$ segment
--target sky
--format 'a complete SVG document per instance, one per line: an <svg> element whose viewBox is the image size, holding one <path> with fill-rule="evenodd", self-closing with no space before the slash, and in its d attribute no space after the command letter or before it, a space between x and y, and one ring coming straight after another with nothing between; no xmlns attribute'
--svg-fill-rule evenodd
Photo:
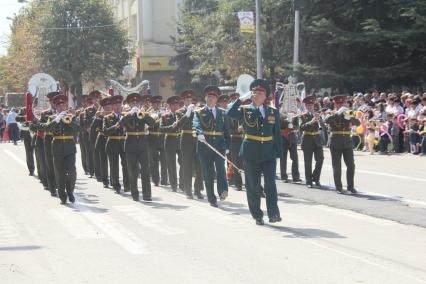
<svg viewBox="0 0 426 284"><path fill-rule="evenodd" d="M8 20L7 17L13 17L15 13L18 14L19 10L26 4L21 4L16 0L0 0L0 56L6 55L7 51L6 46L7 48L8 35L10 35L10 28L11 20Z"/></svg>

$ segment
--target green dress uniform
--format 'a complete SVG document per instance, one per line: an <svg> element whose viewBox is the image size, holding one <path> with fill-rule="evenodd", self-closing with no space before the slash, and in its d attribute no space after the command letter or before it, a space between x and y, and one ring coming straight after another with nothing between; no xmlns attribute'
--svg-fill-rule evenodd
<svg viewBox="0 0 426 284"><path fill-rule="evenodd" d="M37 175L45 190L48 190L48 188L46 176L46 170L44 148L44 139L45 135L44 131L39 130L39 122L37 121L33 121L35 122L30 123L30 130L34 132L35 132L35 138L34 147L36 160L37 174Z"/></svg>
<svg viewBox="0 0 426 284"><path fill-rule="evenodd" d="M235 164L239 169L243 169L243 161L241 156L239 155L244 135L240 129L241 124L238 121L231 118L229 119L230 135L230 151L229 155L231 162ZM238 191L242 191L242 177L240 172L232 166L233 172L233 177L234 183Z"/></svg>
<svg viewBox="0 0 426 284"><path fill-rule="evenodd" d="M204 135L206 142L219 152L224 156L229 148L230 135L229 130L229 120L225 115L225 111L217 107L210 109L207 105L195 111L193 121L193 130L195 131L197 136ZM225 160L216 153L205 144L198 140L197 147L197 153L198 153L202 168L202 173L208 199L211 206L217 207L217 198L214 192L214 173L216 170L217 190L218 194L221 200L224 200L228 194L228 184L226 176ZM204 94L218 96L220 95L220 90L215 86L207 86L204 90Z"/></svg>
<svg viewBox="0 0 426 284"><path fill-rule="evenodd" d="M126 138L124 144L124 150L126 155L127 167L129 175L129 183L132 196L134 201L139 201L139 194L137 182L140 172L142 183L142 198L146 201L151 201L151 187L150 178L149 155L149 150L147 126L152 125L155 123L154 119L142 112L138 113L128 114L121 119L120 125L124 127L126 132Z"/></svg>
<svg viewBox="0 0 426 284"><path fill-rule="evenodd" d="M333 174L335 186L337 191L342 192L343 188L341 178L341 162L342 156L347 168L346 174L347 180L347 189L355 194L356 192L354 185L355 164L354 159L353 144L351 134L351 126L360 126L360 121L352 116L348 119L345 119L343 114L334 113L327 116L325 121L329 126L331 131L330 144L330 149L332 160Z"/></svg>
<svg viewBox="0 0 426 284"><path fill-rule="evenodd" d="M85 149L86 157L86 161L89 175L92 177L95 175L94 160L94 144L92 148L92 146L90 138L90 135L91 125L94 119L97 110L95 106L93 105L94 106L87 107L84 112L84 119L82 120L83 134L83 140Z"/></svg>
<svg viewBox="0 0 426 284"><path fill-rule="evenodd" d="M192 181L193 173L195 170L194 192L197 197L201 199L202 197L201 191L203 190L203 181L200 162L198 156L196 152L196 142L197 140L195 136L192 125L194 115L193 111L190 116L186 116L187 109L188 108L184 107L177 112L178 122L177 120L177 125L181 130L180 143L180 147L182 156L183 186L185 191L188 198L193 198L192 187Z"/></svg>
<svg viewBox="0 0 426 284"><path fill-rule="evenodd" d="M176 191L178 186L176 162L177 162L176 156L178 155L179 147L179 136L180 132L178 127L172 128L173 123L177 121L177 117L176 113L169 112L163 115L160 124L160 131L164 133L165 135L164 147L166 155L166 160L169 180L172 190Z"/></svg>
<svg viewBox="0 0 426 284"><path fill-rule="evenodd" d="M38 159L42 161L43 170L43 174L46 184L47 190L49 190L52 196L56 196L56 188L55 173L53 157L52 151L53 133L46 129L46 125L50 122L50 118L54 113L54 109L49 109L44 111L40 115L40 120L36 122L32 129L39 131L38 137L39 135L40 140L36 142L36 148L38 147L37 142L43 145L43 150L39 149L39 154L43 154L45 156ZM48 96L51 94L50 92Z"/></svg>
<svg viewBox="0 0 426 284"><path fill-rule="evenodd" d="M280 160L281 179L286 181L288 180L287 169L287 157L289 152L292 163L291 170L293 182L299 182L300 178L297 148L297 139L296 134L298 131L298 126L299 122L297 117L292 118L289 122L287 115L281 114L280 115L281 128L282 146L282 152Z"/></svg>
<svg viewBox="0 0 426 284"><path fill-rule="evenodd" d="M84 143L84 134L85 130L82 124L83 124L84 118L84 110L79 110L76 112L77 122L79 124L78 135L78 141L80 149L80 155L83 169L85 174L87 175L88 173L88 168L87 164L86 151Z"/></svg>
<svg viewBox="0 0 426 284"><path fill-rule="evenodd" d="M95 144L95 161L99 159L99 172L100 178L105 188L109 187L108 161L108 157L106 151L106 145L107 139L103 131L103 116L101 115L94 119L92 126L96 128L97 136Z"/></svg>
<svg viewBox="0 0 426 284"><path fill-rule="evenodd" d="M121 159L122 173L123 177L124 191L129 191L128 173L127 166L126 158L124 150L124 141L126 137L123 128L119 126L119 124L122 115L118 113L113 113L103 118L103 131L107 138L106 147L106 151L108 158L110 166L111 185L116 192L116 193L120 193L121 189L121 185L119 179L119 159Z"/></svg>
<svg viewBox="0 0 426 284"><path fill-rule="evenodd" d="M277 222L281 221L280 212L278 206L277 190L275 181L276 169L276 159L281 156L282 144L280 132L280 119L278 111L271 106L263 105L264 115L262 115L262 111L253 104L241 106L241 100L239 98L228 107L226 112L229 117L238 121L242 124L244 131L244 139L240 150L240 154L243 159L245 173L246 191L249 209L252 216L258 225L263 225L263 212L260 207L261 203L261 175L264 174L264 189L266 196L267 213L270 222ZM250 87L251 91L262 90L266 93L268 88L265 81L259 79L252 82Z"/></svg>
<svg viewBox="0 0 426 284"><path fill-rule="evenodd" d="M152 108L147 111L150 116L155 117L155 121L154 125L149 127L149 133L148 137L150 153L150 170L153 183L158 186L161 181L161 185L168 185L166 155L164 147L164 133L160 131L160 127L161 115L160 111ZM160 165L161 167L161 173L160 170Z"/></svg>
<svg viewBox="0 0 426 284"><path fill-rule="evenodd" d="M46 130L52 132L53 136L52 147L56 184L61 202L66 204L67 197L72 204L75 200L74 195L73 196L76 180L76 168L75 164L76 160L76 146L73 135L75 130L78 129L78 125L74 116L69 115L70 120L67 122L64 117L60 121L53 120L46 124ZM63 95L57 95L54 100L55 104L64 103L69 99Z"/></svg>
<svg viewBox="0 0 426 284"><path fill-rule="evenodd" d="M314 115L311 113L307 113L301 116L301 120L300 129L303 131L301 145L304 155L305 173L306 183L309 187L313 187L313 182L320 187L320 179L323 162L324 158L323 151L323 142L320 133L320 127L319 122L314 120ZM312 160L313 156L315 159L315 166L312 172Z"/></svg>

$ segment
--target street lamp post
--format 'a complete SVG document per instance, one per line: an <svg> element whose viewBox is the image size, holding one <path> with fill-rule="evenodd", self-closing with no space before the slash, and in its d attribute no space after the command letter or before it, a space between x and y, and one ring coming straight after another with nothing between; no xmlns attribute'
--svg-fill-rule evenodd
<svg viewBox="0 0 426 284"><path fill-rule="evenodd" d="M255 0L256 6L256 52L257 72L257 78L261 79L263 78L262 55L262 48L260 20L261 8L261 0Z"/></svg>
<svg viewBox="0 0 426 284"><path fill-rule="evenodd" d="M294 45L293 64L293 70L295 73L296 69L297 64L298 66L299 60L299 35L300 19L299 4L298 6L297 0L295 0L294 6L295 8L295 19L294 38Z"/></svg>

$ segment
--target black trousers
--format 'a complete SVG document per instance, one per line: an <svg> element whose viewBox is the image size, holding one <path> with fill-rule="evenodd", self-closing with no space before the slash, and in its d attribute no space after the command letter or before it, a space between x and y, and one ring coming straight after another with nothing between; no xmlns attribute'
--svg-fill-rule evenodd
<svg viewBox="0 0 426 284"><path fill-rule="evenodd" d="M110 166L110 170L111 184L114 189L119 190L121 189L121 185L119 179L119 159L121 159L121 161L123 180L124 187L126 190L129 188L128 171L127 166L126 157L124 152L120 152L118 153L107 153Z"/></svg>
<svg viewBox="0 0 426 284"><path fill-rule="evenodd" d="M73 195L76 179L76 168L75 166L76 156L75 152L70 154L62 155L54 155L54 162L56 182L58 188L58 192L59 196L62 201L66 201L67 197Z"/></svg>
<svg viewBox="0 0 426 284"><path fill-rule="evenodd" d="M29 173L34 173L35 168L34 163L34 149L32 141L32 138L29 132L30 131L21 131L21 136L24 142L25 149L26 153L26 159L27 167L29 171Z"/></svg>
<svg viewBox="0 0 426 284"><path fill-rule="evenodd" d="M150 143L150 170L152 178L153 183L157 185L160 181L160 176L161 178L161 183L165 185L168 181L167 175L166 154L164 148L165 147L159 147L156 145ZM161 167L161 171L160 170L160 165Z"/></svg>
<svg viewBox="0 0 426 284"><path fill-rule="evenodd" d="M287 157L289 152L290 154L290 158L292 161L292 165L291 169L292 177L293 180L299 180L300 178L299 167L298 160L297 145L296 143L290 143L284 139L283 138L282 150L282 154L280 160L281 179L288 179L287 170Z"/></svg>
<svg viewBox="0 0 426 284"><path fill-rule="evenodd" d="M93 163L94 169L94 173L97 180L98 181L102 181L101 167L100 158L99 152L97 152L95 146L95 142L91 141L90 142L90 152L92 156Z"/></svg>
<svg viewBox="0 0 426 284"><path fill-rule="evenodd" d="M35 147L35 153L37 169L38 177L46 190L47 188L48 187L46 175L46 166L44 148L44 139L37 138L37 141Z"/></svg>
<svg viewBox="0 0 426 284"><path fill-rule="evenodd" d="M166 161L169 180L171 185L172 189L177 189L178 182L177 177L177 168L176 164L177 160L176 156L178 155L178 142L177 138L173 137L172 139L168 138L165 139L165 143Z"/></svg>
<svg viewBox="0 0 426 284"><path fill-rule="evenodd" d="M320 177L324 158L323 153L323 148L319 146L317 146L313 149L304 149L303 152L304 154L305 172L306 183L318 182L320 181ZM315 159L315 165L313 173L312 171L312 160L313 156Z"/></svg>
<svg viewBox="0 0 426 284"><path fill-rule="evenodd" d="M150 168L148 151L142 151L136 152L126 153L126 157L127 163L129 184L132 196L135 200L139 198L138 183L139 172L140 173L142 182L142 195L143 199L151 198Z"/></svg>
<svg viewBox="0 0 426 284"><path fill-rule="evenodd" d="M83 169L86 175L88 172L88 168L87 164L86 151L84 144L84 140L82 132L80 132L78 137L79 139L79 143L81 159Z"/></svg>
<svg viewBox="0 0 426 284"><path fill-rule="evenodd" d="M340 149L331 148L330 150L332 158L332 162L334 182L337 189L343 189L341 178L341 162L342 156L347 168L346 174L348 189L354 189L354 176L355 172L354 153L352 148L348 148Z"/></svg>
<svg viewBox="0 0 426 284"><path fill-rule="evenodd" d="M231 138L230 148L229 157L231 161L232 162L240 169L244 168L243 167L243 161L239 154L240 149L242 142L242 138L238 137L234 138ZM242 189L242 177L240 172L232 166L233 170L233 177L235 185L238 189Z"/></svg>
<svg viewBox="0 0 426 284"><path fill-rule="evenodd" d="M11 123L8 125L8 129L9 139L14 142L20 141L19 140L19 129L17 123Z"/></svg>
<svg viewBox="0 0 426 284"><path fill-rule="evenodd" d="M46 175L48 189L51 193L56 192L56 190L57 186L55 176L55 170L52 151L52 145L53 137L51 136L47 136L45 137L44 146L45 157Z"/></svg>
<svg viewBox="0 0 426 284"><path fill-rule="evenodd" d="M90 143L89 134L88 132L84 130L84 132L82 136L83 137L84 145L84 149L86 158L86 162L89 175L92 176L94 175L94 162L93 157L90 151Z"/></svg>
<svg viewBox="0 0 426 284"><path fill-rule="evenodd" d="M183 134L181 138L182 169L183 171L183 187L187 195L192 195L192 180L194 169L195 173L194 188L195 192L200 192L203 188L203 181L201 167L198 157L196 153L196 138L191 135L187 134Z"/></svg>

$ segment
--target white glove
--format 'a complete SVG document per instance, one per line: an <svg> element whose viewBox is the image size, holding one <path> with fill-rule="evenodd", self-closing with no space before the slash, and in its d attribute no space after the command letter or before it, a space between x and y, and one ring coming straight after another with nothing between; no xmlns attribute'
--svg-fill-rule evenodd
<svg viewBox="0 0 426 284"><path fill-rule="evenodd" d="M340 115L349 110L347 107L343 107L339 108L339 109L337 113Z"/></svg>
<svg viewBox="0 0 426 284"><path fill-rule="evenodd" d="M293 125L294 124L290 123L288 124L288 128L293 129Z"/></svg>
<svg viewBox="0 0 426 284"><path fill-rule="evenodd" d="M205 142L206 140L205 136L201 134L197 136L197 137L200 142Z"/></svg>
<svg viewBox="0 0 426 284"><path fill-rule="evenodd" d="M252 96L252 92L250 91L240 96L240 100L243 101L250 99Z"/></svg>
<svg viewBox="0 0 426 284"><path fill-rule="evenodd" d="M196 105L192 104L188 106L187 109L185 116L190 117L191 114L195 108L195 106Z"/></svg>
<svg viewBox="0 0 426 284"><path fill-rule="evenodd" d="M228 155L230 151L228 150L230 149L226 149L225 151L225 155Z"/></svg>
<svg viewBox="0 0 426 284"><path fill-rule="evenodd" d="M136 107L133 107L130 112L130 114L132 114L137 112L140 110Z"/></svg>

